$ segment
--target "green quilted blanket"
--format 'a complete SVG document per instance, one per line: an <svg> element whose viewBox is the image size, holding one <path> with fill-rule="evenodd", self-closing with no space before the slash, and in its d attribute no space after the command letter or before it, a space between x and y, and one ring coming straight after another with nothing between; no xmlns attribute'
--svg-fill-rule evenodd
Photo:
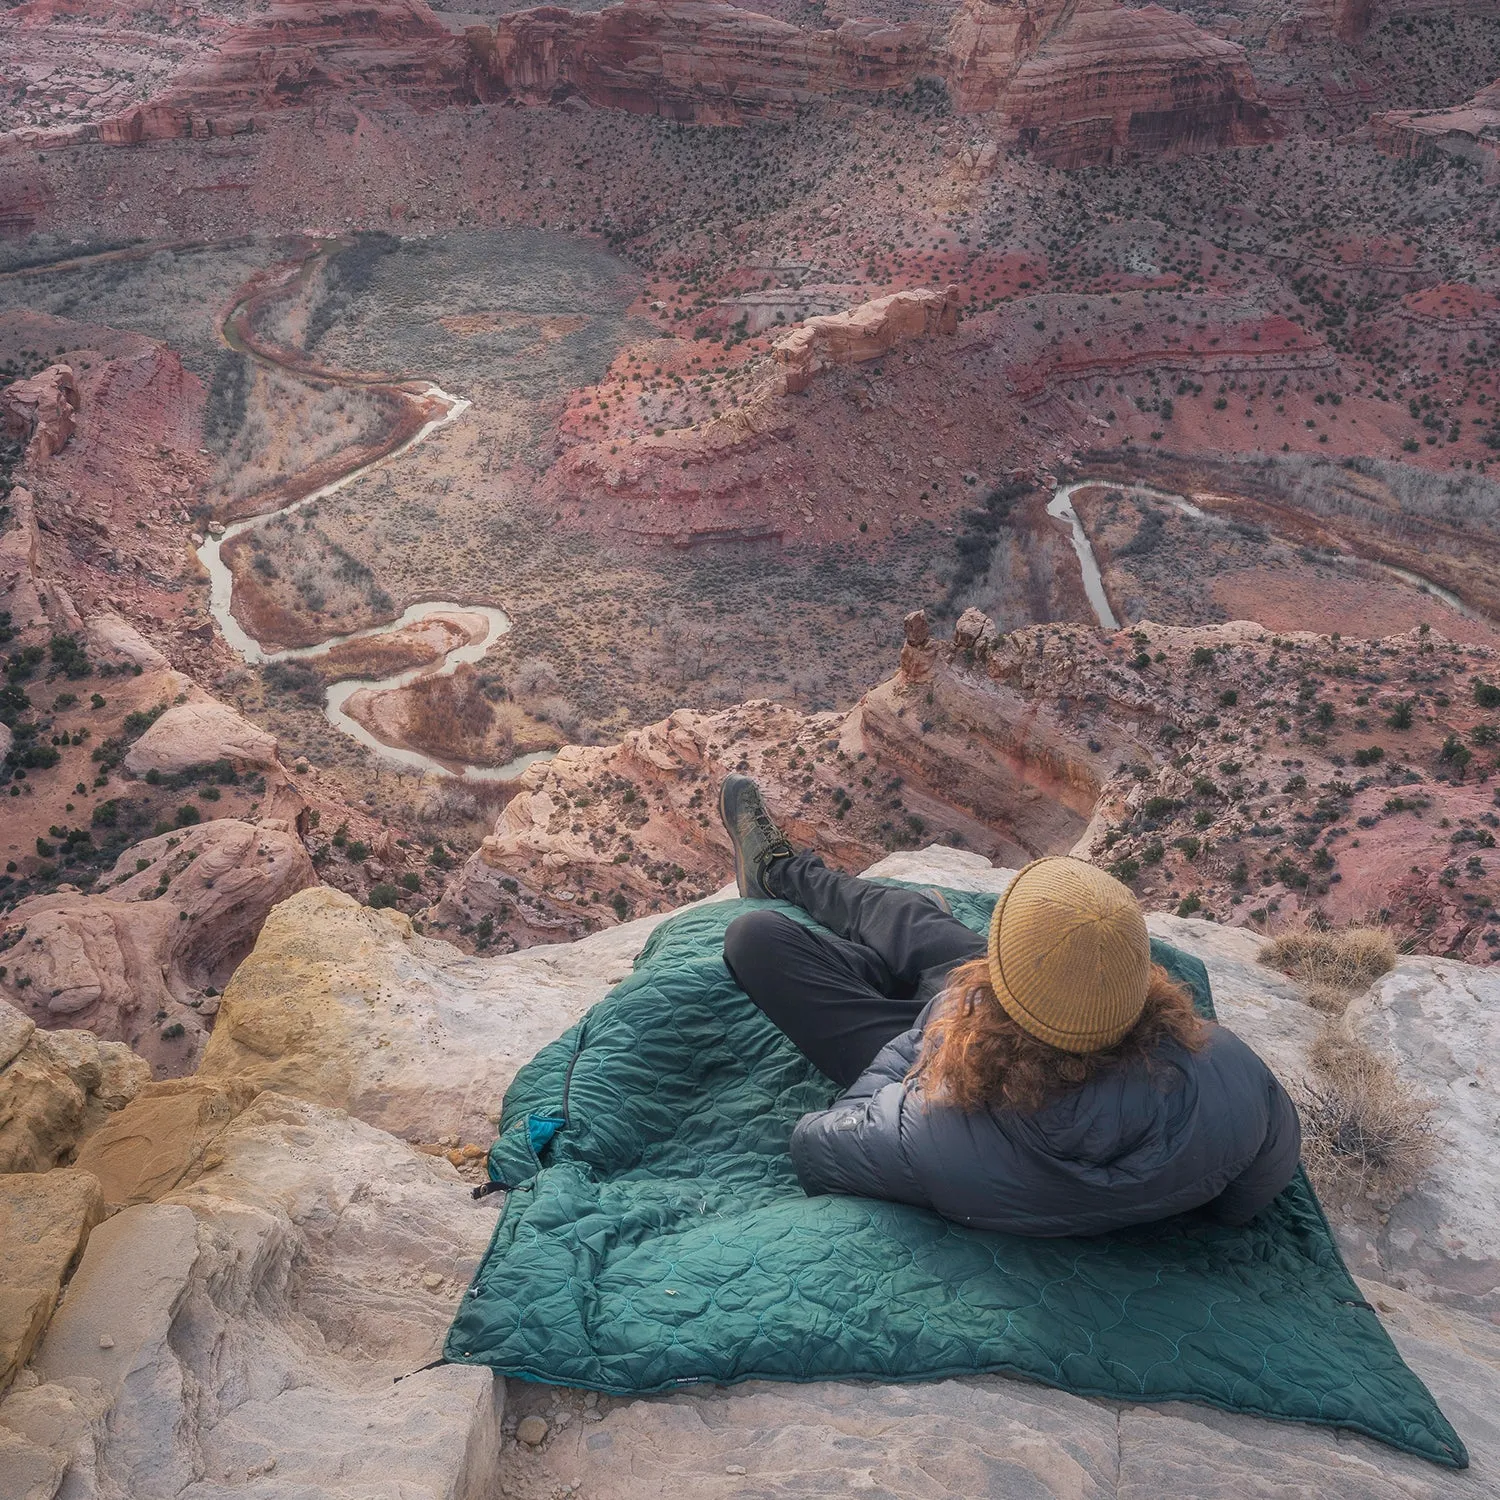
<svg viewBox="0 0 1500 1500"><path fill-rule="evenodd" d="M1040 1240L960 1228L922 1209L861 1199L803 1196L785 1151L798 1116L827 1106L837 1091L753 1007L721 962L723 930L747 903L723 902L680 914L655 930L631 977L518 1073L507 1093L489 1175L510 1189L494 1238L447 1336L447 1360L491 1366L509 1376L621 1394L658 1391L699 1382L860 1378L895 1381L1000 1371L1086 1395L1129 1401L1193 1400L1236 1412L1350 1428L1451 1468L1468 1464L1463 1443L1399 1354L1342 1263L1316 1198L1302 1175L1247 1229L1218 1228L1190 1217L1092 1239ZM1212 1014L1206 969L1194 958L1153 940L1153 956L1193 988L1204 1014ZM951 892L954 914L983 931L995 898Z"/></svg>

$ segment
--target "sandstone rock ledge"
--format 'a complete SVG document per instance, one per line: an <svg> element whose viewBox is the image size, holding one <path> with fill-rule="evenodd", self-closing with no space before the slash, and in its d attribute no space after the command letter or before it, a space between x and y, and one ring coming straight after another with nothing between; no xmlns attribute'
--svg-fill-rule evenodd
<svg viewBox="0 0 1500 1500"><path fill-rule="evenodd" d="M516 1067L624 975L659 917L626 924L574 944L476 960L328 890L312 889L277 906L234 984L197 1077L148 1087L85 1143L71 1189L83 1233L98 1200L121 1209L92 1232L57 1313L0 1408L0 1464L41 1498L380 1500L414 1496L608 1500L865 1492L910 1500L985 1495L1107 1500L1297 1494L1347 1500L1442 1500L1500 1494L1500 1331L1496 1318L1500 1184L1492 1161L1498 1085L1490 1075L1500 978L1456 963L1407 958L1351 1011L1351 1024L1438 1101L1445 1151L1438 1172L1381 1227L1336 1224L1369 1298L1471 1448L1472 1468L1454 1475L1357 1437L1180 1406L1134 1407L1089 1400L994 1376L919 1384L751 1385L624 1400L494 1381L485 1371L443 1367L391 1382L432 1358L494 1222L495 1198L472 1202L455 1166L396 1137L479 1136ZM1208 963L1221 1014L1293 1080L1320 1021L1290 984L1256 964L1257 938L1204 921L1153 916L1151 926ZM938 848L888 857L875 872L973 889L1003 889L1010 875L971 853ZM38 1281L71 1250L70 1229L43 1260Z"/></svg>

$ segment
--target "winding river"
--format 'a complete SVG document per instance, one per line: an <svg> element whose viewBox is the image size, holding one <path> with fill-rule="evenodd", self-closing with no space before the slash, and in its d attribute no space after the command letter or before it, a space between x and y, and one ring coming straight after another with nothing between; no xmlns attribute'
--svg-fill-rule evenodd
<svg viewBox="0 0 1500 1500"><path fill-rule="evenodd" d="M1121 483L1111 479L1083 479L1058 486L1046 508L1047 513L1070 527L1072 545L1078 558L1087 599L1102 629L1117 630L1121 623L1113 612L1091 543L1071 500L1079 490L1104 487L1169 504L1191 518L1211 525L1228 526L1226 522L1180 495L1164 492L1142 483ZM1347 566L1361 561L1406 583L1446 605L1464 618L1477 621L1485 618L1453 592L1416 573L1391 564L1339 554L1326 559L1331 566Z"/></svg>
<svg viewBox="0 0 1500 1500"><path fill-rule="evenodd" d="M551 758L553 751L531 752L499 767L465 765L459 770L415 749L387 744L347 712L347 703L360 690L374 694L403 687L422 677L451 675L460 665L480 661L497 638L512 627L509 619L499 608L448 601L424 601L409 606L397 619L305 647L268 650L246 630L232 612L234 578L222 555L225 544L248 531L325 499L368 473L397 459L467 413L473 403L427 382L421 394L444 408L402 444L280 508L226 526L219 536L209 536L196 551L210 579L210 611L228 645L249 665L323 656L344 643L393 633L435 617L467 616L485 621L485 635L449 650L435 664L427 663L377 679L350 677L336 680L326 690L324 712L330 724L391 764L408 769L476 780L509 780L535 761ZM242 301L230 312L220 330L226 344L260 362L300 378L303 373L241 337L232 324L246 303ZM351 375L345 384L369 385L369 379Z"/></svg>

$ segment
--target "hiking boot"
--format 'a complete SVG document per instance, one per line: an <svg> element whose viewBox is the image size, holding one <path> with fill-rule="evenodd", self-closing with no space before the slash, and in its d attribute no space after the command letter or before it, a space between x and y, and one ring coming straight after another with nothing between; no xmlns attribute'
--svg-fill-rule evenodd
<svg viewBox="0 0 1500 1500"><path fill-rule="evenodd" d="M719 796L719 810L733 847L736 880L741 898L771 898L773 894L765 882L773 861L789 857L793 852L791 845L771 818L755 782L749 777L732 773L724 779Z"/></svg>

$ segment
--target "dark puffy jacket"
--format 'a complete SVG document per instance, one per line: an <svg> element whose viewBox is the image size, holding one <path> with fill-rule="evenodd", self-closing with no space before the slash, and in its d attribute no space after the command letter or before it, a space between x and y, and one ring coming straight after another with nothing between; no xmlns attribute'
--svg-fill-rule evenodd
<svg viewBox="0 0 1500 1500"><path fill-rule="evenodd" d="M928 1208L959 1224L1034 1236L1089 1235L1206 1206L1221 1223L1245 1224L1288 1184L1298 1165L1301 1139L1296 1109L1258 1055L1228 1029L1210 1024L1207 1045L1193 1054L1173 1043L1164 1048L1151 1072L1142 1063L1105 1070L1074 1092L1029 1116L1005 1108L970 1114L945 1104L930 1104L904 1079L916 1060L930 1005L914 1028L890 1042L849 1090L829 1110L804 1116L793 1133L790 1152L802 1185L808 1194L835 1193L893 1200Z"/></svg>

